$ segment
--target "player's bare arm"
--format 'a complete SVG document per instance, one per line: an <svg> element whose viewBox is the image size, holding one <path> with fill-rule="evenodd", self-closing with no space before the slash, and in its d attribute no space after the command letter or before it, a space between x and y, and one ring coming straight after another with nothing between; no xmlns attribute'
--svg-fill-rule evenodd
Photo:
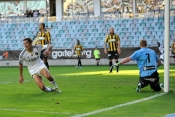
<svg viewBox="0 0 175 117"><path fill-rule="evenodd" d="M53 46L51 45L47 45L47 49L45 50L43 54L46 56L47 56L51 53Z"/></svg>
<svg viewBox="0 0 175 117"><path fill-rule="evenodd" d="M120 45L120 41L117 42L118 46L118 54L122 53L121 52Z"/></svg>
<svg viewBox="0 0 175 117"><path fill-rule="evenodd" d="M123 64L128 62L132 60L130 57L128 57L124 58L124 59L120 61L120 64Z"/></svg>
<svg viewBox="0 0 175 117"><path fill-rule="evenodd" d="M104 44L104 53L107 54L107 48L106 47L107 43L105 41Z"/></svg>
<svg viewBox="0 0 175 117"><path fill-rule="evenodd" d="M24 81L23 74L23 64L21 63L19 63L19 67L20 75L19 82L21 85Z"/></svg>

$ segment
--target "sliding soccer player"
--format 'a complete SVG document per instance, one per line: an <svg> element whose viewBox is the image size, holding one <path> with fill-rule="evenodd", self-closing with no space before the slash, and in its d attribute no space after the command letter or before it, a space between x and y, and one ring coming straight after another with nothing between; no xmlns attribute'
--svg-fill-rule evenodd
<svg viewBox="0 0 175 117"><path fill-rule="evenodd" d="M27 38L23 40L23 42L25 49L20 53L19 60L19 67L20 77L19 81L21 85L24 81L23 74L23 62L24 60L28 68L29 72L33 78L35 82L42 91L49 92L53 92L61 93L61 91L58 87L55 80L53 78L50 74L50 73L43 61L40 59L41 51L45 49L47 49L42 53L46 56L48 56L50 53L52 49L52 46L50 45L41 45L33 46L32 44L32 40L29 38ZM55 88L46 87L43 82L42 80L42 76L43 76L48 79L53 86Z"/></svg>

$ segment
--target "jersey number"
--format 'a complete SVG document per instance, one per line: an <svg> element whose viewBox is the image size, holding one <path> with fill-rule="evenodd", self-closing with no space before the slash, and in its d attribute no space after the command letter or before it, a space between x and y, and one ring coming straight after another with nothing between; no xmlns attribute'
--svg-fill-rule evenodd
<svg viewBox="0 0 175 117"><path fill-rule="evenodd" d="M148 53L146 53L147 57L148 63L150 63L150 54Z"/></svg>

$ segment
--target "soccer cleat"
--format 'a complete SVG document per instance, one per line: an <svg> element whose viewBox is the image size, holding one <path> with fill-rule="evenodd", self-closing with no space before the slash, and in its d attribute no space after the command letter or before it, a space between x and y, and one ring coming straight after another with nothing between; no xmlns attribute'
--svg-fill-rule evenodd
<svg viewBox="0 0 175 117"><path fill-rule="evenodd" d="M78 69L78 66L75 67Z"/></svg>
<svg viewBox="0 0 175 117"><path fill-rule="evenodd" d="M82 69L82 66L80 66L80 69Z"/></svg>
<svg viewBox="0 0 175 117"><path fill-rule="evenodd" d="M162 90L164 91L164 85L165 84L161 83L159 85Z"/></svg>
<svg viewBox="0 0 175 117"><path fill-rule="evenodd" d="M55 88L54 90L55 92L60 94L61 92L62 91L58 88Z"/></svg>
<svg viewBox="0 0 175 117"><path fill-rule="evenodd" d="M138 85L136 89L137 92L140 92L141 90L141 83L138 83Z"/></svg>
<svg viewBox="0 0 175 117"><path fill-rule="evenodd" d="M50 92L54 92L54 89L49 86L47 86L47 89L50 89Z"/></svg>

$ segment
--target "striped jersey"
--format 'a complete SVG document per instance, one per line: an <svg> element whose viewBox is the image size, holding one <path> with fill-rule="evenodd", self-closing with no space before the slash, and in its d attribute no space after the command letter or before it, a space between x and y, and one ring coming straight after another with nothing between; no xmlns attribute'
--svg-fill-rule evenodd
<svg viewBox="0 0 175 117"><path fill-rule="evenodd" d="M44 40L40 40L40 42L38 42L39 44L44 45L49 44L50 39L51 41L50 31L49 33L46 29L44 32L38 32L37 37L44 37L46 39ZM36 42L35 45L37 45Z"/></svg>
<svg viewBox="0 0 175 117"><path fill-rule="evenodd" d="M81 52L83 51L83 46L80 44L78 44L74 46L74 51L75 51L77 56L81 56Z"/></svg>
<svg viewBox="0 0 175 117"><path fill-rule="evenodd" d="M118 43L120 40L119 36L118 35L114 33L115 34L111 34L109 33L106 37L105 42L108 43L108 51L117 51Z"/></svg>

